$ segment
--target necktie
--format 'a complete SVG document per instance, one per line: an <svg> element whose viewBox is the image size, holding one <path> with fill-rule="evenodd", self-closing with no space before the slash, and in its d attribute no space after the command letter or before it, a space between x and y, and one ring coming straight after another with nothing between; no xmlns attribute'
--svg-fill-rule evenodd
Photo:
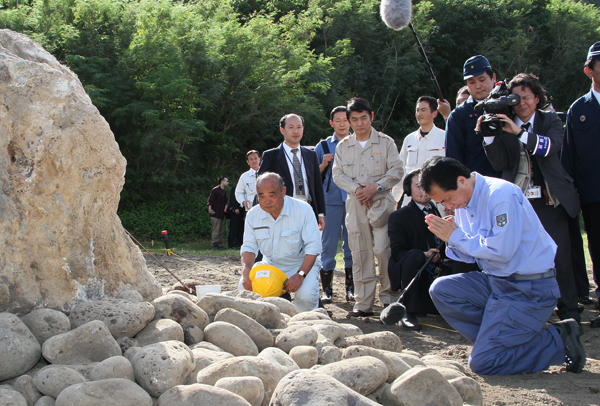
<svg viewBox="0 0 600 406"><path fill-rule="evenodd" d="M523 125L522 123L521 128L527 132L528 132L529 126L530 128L530 124L529 122L524 124Z"/></svg>
<svg viewBox="0 0 600 406"><path fill-rule="evenodd" d="M295 191L296 196L304 196L305 194L303 185L303 181L301 177L302 172L301 169L301 165L298 156L297 157L298 147L291 150L293 156L293 160L292 162L295 169L294 173L294 177Z"/></svg>
<svg viewBox="0 0 600 406"><path fill-rule="evenodd" d="M434 214L433 209L430 207L424 207L423 210L426 214Z"/></svg>

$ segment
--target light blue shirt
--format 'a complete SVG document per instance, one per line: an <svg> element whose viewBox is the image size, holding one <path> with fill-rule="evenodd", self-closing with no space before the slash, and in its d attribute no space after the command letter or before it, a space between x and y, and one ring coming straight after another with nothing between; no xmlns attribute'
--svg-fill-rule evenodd
<svg viewBox="0 0 600 406"><path fill-rule="evenodd" d="M282 210L276 220L270 214L261 209L260 205L254 206L247 214L244 232L243 244L240 253L251 252L257 255L259 250L263 255L263 261L280 269L289 277L296 273L304 260L305 255L319 255L322 250L321 237L317 222L312 207L305 202L285 196ZM318 257L313 268L321 262Z"/></svg>
<svg viewBox="0 0 600 406"><path fill-rule="evenodd" d="M469 263L476 262L483 271L493 276L506 277L515 274L524 275L542 273L554 267L554 260L556 252L556 245L543 227L532 207L519 188L513 184L497 178L485 177L473 171L472 176L477 176L473 194L467 206L455 211L455 220L458 227L451 235L447 246L447 254L449 258Z"/></svg>
<svg viewBox="0 0 600 406"><path fill-rule="evenodd" d="M344 205L347 198L347 192L344 190L339 188L331 178L332 176L332 170L334 159L332 159L329 163L325 170L326 173L323 182L323 187L326 206L328 205L337 206ZM329 150L329 152L335 156L335 149L339 142L339 138L334 134L326 139ZM320 142L319 142L315 148L315 153L317 154L319 166L323 162L323 158L325 154ZM329 184L329 191L326 190Z"/></svg>

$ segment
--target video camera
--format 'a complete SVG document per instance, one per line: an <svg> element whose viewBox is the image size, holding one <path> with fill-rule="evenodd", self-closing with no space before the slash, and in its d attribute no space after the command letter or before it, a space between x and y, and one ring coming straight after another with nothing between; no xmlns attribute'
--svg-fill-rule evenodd
<svg viewBox="0 0 600 406"><path fill-rule="evenodd" d="M509 94L507 84L508 80L504 79L503 81L497 82L487 98L483 101L478 103L474 108L477 113L484 109L485 114L480 125L481 136L490 136L502 134L503 129L503 122L495 115L504 114L511 117L512 111L511 107L518 105L520 102L520 96L516 94Z"/></svg>

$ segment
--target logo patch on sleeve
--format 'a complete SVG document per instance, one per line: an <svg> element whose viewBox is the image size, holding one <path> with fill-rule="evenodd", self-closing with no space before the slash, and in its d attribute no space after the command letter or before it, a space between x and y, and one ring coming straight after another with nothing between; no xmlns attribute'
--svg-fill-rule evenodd
<svg viewBox="0 0 600 406"><path fill-rule="evenodd" d="M506 213L502 213L504 214L500 214L495 217L496 225L497 227L501 228L505 227L508 223L508 214Z"/></svg>

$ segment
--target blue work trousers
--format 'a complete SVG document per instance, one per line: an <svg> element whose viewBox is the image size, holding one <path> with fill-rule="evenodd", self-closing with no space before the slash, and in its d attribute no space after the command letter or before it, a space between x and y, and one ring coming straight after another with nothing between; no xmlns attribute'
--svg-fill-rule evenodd
<svg viewBox="0 0 600 406"><path fill-rule="evenodd" d="M546 322L554 310L560 295L555 277L530 281L513 281L488 275L483 272L470 272L471 273L453 275L436 279L430 288L430 294L439 312L449 324L474 344L469 360L469 366L474 372L484 375L503 375L523 373L531 373L545 369L552 365L562 364L565 360L565 351L563 342L557 330L552 326L544 328Z"/></svg>
<svg viewBox="0 0 600 406"><path fill-rule="evenodd" d="M346 212L345 205L326 205L325 227L322 233L322 250L321 259L323 266L322 270L335 270L336 264L335 257L337 253L338 243L341 233L342 239L342 247L344 254L344 268L352 268L352 260L351 251L348 242L348 234L345 222Z"/></svg>

